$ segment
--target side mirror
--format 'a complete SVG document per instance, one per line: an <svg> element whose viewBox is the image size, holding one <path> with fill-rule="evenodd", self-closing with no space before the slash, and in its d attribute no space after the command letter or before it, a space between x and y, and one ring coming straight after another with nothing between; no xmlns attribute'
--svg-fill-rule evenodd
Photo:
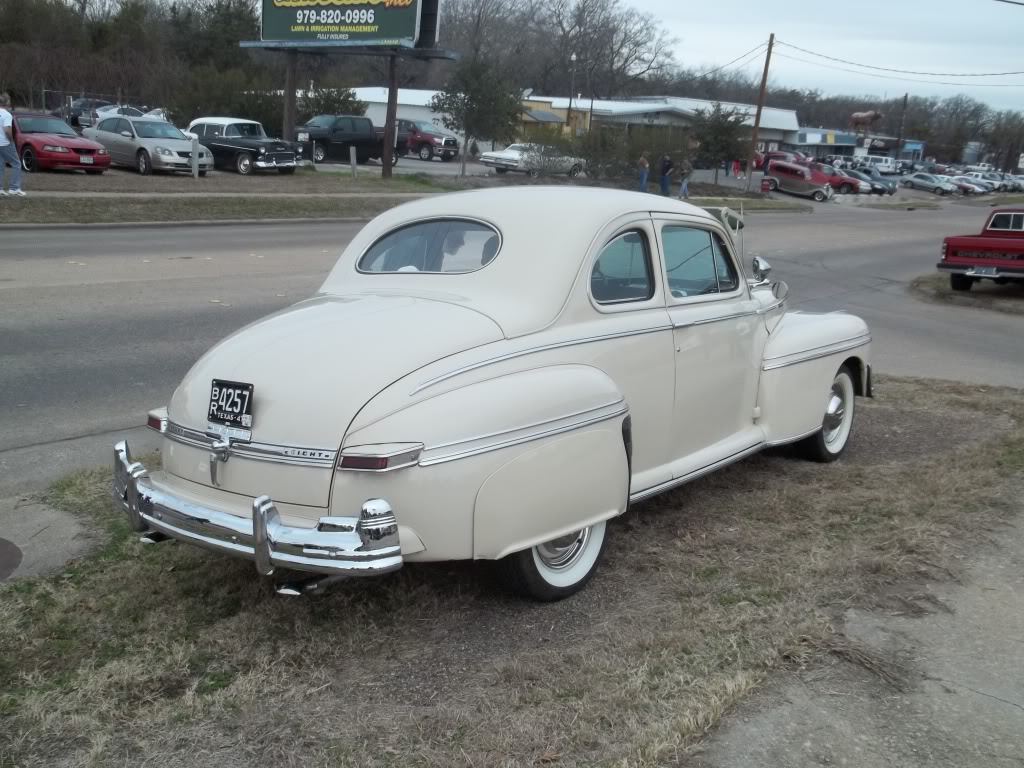
<svg viewBox="0 0 1024 768"><path fill-rule="evenodd" d="M122 136L129 139L133 138L133 134L129 131L121 131L120 134Z"/></svg>
<svg viewBox="0 0 1024 768"><path fill-rule="evenodd" d="M778 301L782 302L788 297L789 289L787 284L782 281L778 281L772 284L771 289L772 294Z"/></svg>
<svg viewBox="0 0 1024 768"><path fill-rule="evenodd" d="M771 266L766 260L758 256L754 256L752 263L752 275L757 284L765 284L771 271Z"/></svg>

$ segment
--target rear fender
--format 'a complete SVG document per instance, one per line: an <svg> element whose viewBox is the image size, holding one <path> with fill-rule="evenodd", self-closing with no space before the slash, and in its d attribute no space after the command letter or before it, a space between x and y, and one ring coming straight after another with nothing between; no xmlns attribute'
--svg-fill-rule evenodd
<svg viewBox="0 0 1024 768"><path fill-rule="evenodd" d="M589 366L573 364L540 367L472 383L424 399L386 415L347 435L341 450L386 443L417 443L425 445L417 466L397 471L394 476L416 474L423 483L434 477L445 487L433 493L395 508L401 523L417 530L429 550L433 526L443 520L472 534L472 558L494 559L625 512L629 491L629 458L623 425L628 405L612 380L604 372ZM340 499L352 483L336 481L331 505L346 507L366 499Z"/></svg>

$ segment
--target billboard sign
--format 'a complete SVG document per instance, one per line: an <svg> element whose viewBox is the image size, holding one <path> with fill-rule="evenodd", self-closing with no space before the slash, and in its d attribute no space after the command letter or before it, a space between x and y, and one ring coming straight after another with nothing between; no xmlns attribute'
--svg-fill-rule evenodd
<svg viewBox="0 0 1024 768"><path fill-rule="evenodd" d="M424 0L263 0L261 40L279 42L302 41L341 46L413 46L419 41ZM436 7L438 0L427 0L427 4Z"/></svg>

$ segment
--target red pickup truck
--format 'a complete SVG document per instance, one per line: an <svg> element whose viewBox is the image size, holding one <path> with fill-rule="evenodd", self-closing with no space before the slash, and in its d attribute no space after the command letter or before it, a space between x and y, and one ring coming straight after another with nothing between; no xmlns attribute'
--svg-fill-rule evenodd
<svg viewBox="0 0 1024 768"><path fill-rule="evenodd" d="M1012 280L1024 280L1024 208L1001 208L992 211L980 235L953 236L944 239L942 249L942 260L936 265L940 271L949 273L952 290L967 291L977 279L991 279L1000 284L1004 284Z"/></svg>

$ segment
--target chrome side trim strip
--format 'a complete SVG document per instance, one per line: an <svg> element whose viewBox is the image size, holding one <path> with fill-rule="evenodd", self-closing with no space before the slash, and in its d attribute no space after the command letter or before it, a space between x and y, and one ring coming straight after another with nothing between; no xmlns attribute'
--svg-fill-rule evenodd
<svg viewBox="0 0 1024 768"><path fill-rule="evenodd" d="M712 318L697 320L693 322L693 325L701 325L715 323L728 320L737 319L749 316L755 316L759 313L755 310L716 317Z"/></svg>
<svg viewBox="0 0 1024 768"><path fill-rule="evenodd" d="M800 441L821 431L822 427L819 426L805 433L793 437L772 441L765 443L765 448L771 448L785 445Z"/></svg>
<svg viewBox="0 0 1024 768"><path fill-rule="evenodd" d="M763 441L744 450L680 477L631 495L629 501L633 504L697 479L712 472L743 459L763 449L766 445Z"/></svg>
<svg viewBox="0 0 1024 768"><path fill-rule="evenodd" d="M833 345L815 348L799 353L767 359L762 367L762 371L768 371L818 359L864 346L871 342L871 336L863 336L844 342L838 342ZM779 360L784 358L793 358L777 363L769 363L768 360ZM799 357L792 357L799 354Z"/></svg>
<svg viewBox="0 0 1024 768"><path fill-rule="evenodd" d="M628 407L623 404L614 411L602 413L583 419L578 419L569 423L508 438L503 440L493 441L474 447L463 450L446 453L439 456L425 458L420 460L419 466L429 466L470 457L537 440L567 432L624 415L628 412Z"/></svg>
<svg viewBox="0 0 1024 768"><path fill-rule="evenodd" d="M673 325L664 325L655 327L582 338L548 344L507 353L458 368L422 382L413 389L409 396L414 395L427 388L461 374L511 359L536 353L572 346L614 339L648 334L672 329Z"/></svg>
<svg viewBox="0 0 1024 768"><path fill-rule="evenodd" d="M337 450L261 443L235 443L230 444L229 452L231 456L261 461L299 466L307 466L323 468L330 468L334 466L337 456ZM215 440L202 432L168 421L165 434L167 438L183 444L208 450L213 446Z"/></svg>
<svg viewBox="0 0 1024 768"><path fill-rule="evenodd" d="M554 418L528 424L522 426L457 440L433 445L425 450L430 451L460 445L464 445L481 440L499 437L515 433L547 426L559 422L578 417L595 415L599 412L603 412L624 404L624 397L604 405L578 411Z"/></svg>

